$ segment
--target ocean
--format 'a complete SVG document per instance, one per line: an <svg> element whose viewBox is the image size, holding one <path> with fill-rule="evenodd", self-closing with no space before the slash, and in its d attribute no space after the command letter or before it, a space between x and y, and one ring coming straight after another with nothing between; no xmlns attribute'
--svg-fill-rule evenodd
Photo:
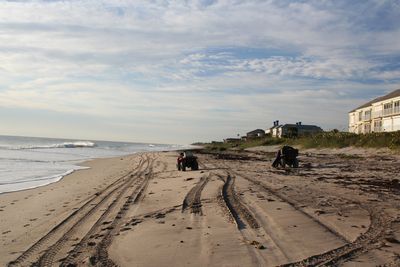
<svg viewBox="0 0 400 267"><path fill-rule="evenodd" d="M162 144L131 143L125 142L97 141L28 137L0 136L0 193L23 190L40 186L59 181L62 177L73 172L73 171L86 168L77 164L90 159L119 156L149 151L162 151L184 149L186 146Z"/></svg>

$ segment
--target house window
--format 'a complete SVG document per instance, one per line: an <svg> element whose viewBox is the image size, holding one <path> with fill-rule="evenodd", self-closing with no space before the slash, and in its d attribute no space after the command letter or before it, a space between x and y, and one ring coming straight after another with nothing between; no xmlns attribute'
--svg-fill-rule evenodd
<svg viewBox="0 0 400 267"><path fill-rule="evenodd" d="M393 113L400 113L400 100L395 102L394 101L394 106Z"/></svg>
<svg viewBox="0 0 400 267"><path fill-rule="evenodd" d="M364 112L364 120L370 120L371 118L371 110L368 110Z"/></svg>
<svg viewBox="0 0 400 267"><path fill-rule="evenodd" d="M381 132L382 130L382 121L380 120L378 121L374 121L374 132Z"/></svg>
<svg viewBox="0 0 400 267"><path fill-rule="evenodd" d="M358 121L362 121L362 114L363 114L361 110L358 114L359 116L358 117Z"/></svg>
<svg viewBox="0 0 400 267"><path fill-rule="evenodd" d="M371 126L368 122L368 124L365 124L364 127L364 133L370 133L371 131Z"/></svg>
<svg viewBox="0 0 400 267"><path fill-rule="evenodd" d="M384 108L383 113L384 115L388 115L392 114L392 110L393 104L391 103L386 103L388 104L384 104Z"/></svg>

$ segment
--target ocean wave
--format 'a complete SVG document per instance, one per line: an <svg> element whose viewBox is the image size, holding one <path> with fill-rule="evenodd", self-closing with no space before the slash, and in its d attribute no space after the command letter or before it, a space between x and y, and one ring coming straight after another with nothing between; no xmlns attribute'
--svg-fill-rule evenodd
<svg viewBox="0 0 400 267"><path fill-rule="evenodd" d="M19 180L5 181L0 182L0 185L19 184L24 183L32 183L42 181L57 180L57 181L61 179L61 178L74 172L75 170L76 169L71 169L63 173L53 175L42 177L31 178L23 180ZM84 168L77 168L78 170L81 169L86 169Z"/></svg>
<svg viewBox="0 0 400 267"><path fill-rule="evenodd" d="M63 177L72 173L77 170L85 169L89 169L89 167L78 167L74 169L71 169L62 173L43 177L38 177L29 179L13 181L6 181L0 182L0 194L3 193L8 192L12 192L29 189L38 187L50 184L56 182L60 181Z"/></svg>
<svg viewBox="0 0 400 267"><path fill-rule="evenodd" d="M3 147L3 148L15 150L32 149L43 149L62 148L83 148L81 147L87 148L96 147L96 143L89 141L76 141L74 142L66 142L54 144L44 145L39 145L41 144L35 145L23 145L11 147Z"/></svg>

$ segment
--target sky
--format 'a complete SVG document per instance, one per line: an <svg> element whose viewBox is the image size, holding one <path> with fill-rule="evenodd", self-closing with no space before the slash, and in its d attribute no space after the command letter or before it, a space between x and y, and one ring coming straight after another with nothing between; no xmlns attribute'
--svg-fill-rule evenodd
<svg viewBox="0 0 400 267"><path fill-rule="evenodd" d="M102 140L186 144L198 141L209 141L242 135L257 128L266 129L272 126L274 120L286 123L316 124L326 130L334 129L347 130L349 111L373 98L400 88L400 1L396 0L292 0L193 0L131 0L55 0L7 1L1 0L0 6L0 134Z"/></svg>

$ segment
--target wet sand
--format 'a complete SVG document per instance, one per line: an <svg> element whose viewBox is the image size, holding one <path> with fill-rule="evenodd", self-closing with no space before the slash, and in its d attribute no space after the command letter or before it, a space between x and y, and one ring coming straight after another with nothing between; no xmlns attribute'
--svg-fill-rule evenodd
<svg viewBox="0 0 400 267"><path fill-rule="evenodd" d="M200 171L176 171L176 152L149 153L109 159L100 159L86 163L91 169L77 171L54 184L34 189L0 195L0 266L29 266L34 263L38 266L322 266L400 266L400 188L398 174L400 158L386 151L350 149L336 150L313 150L301 151L299 169L275 169L270 166L277 147L260 147L249 151L208 154L198 152Z"/></svg>

